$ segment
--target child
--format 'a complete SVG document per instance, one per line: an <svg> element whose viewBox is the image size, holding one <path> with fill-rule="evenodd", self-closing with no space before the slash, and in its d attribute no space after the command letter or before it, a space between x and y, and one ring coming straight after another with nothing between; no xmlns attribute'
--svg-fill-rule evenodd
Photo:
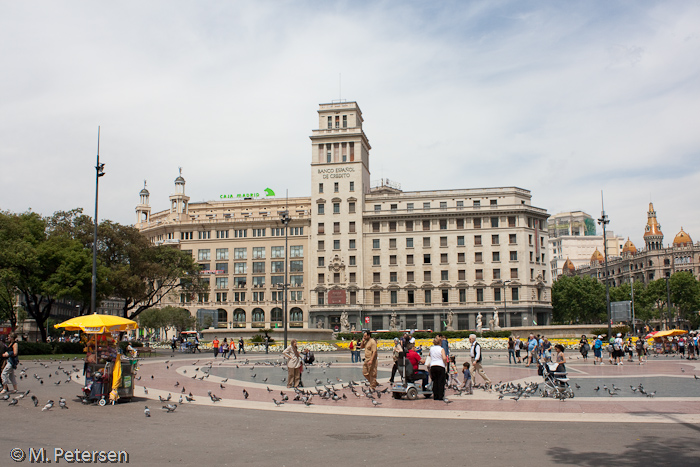
<svg viewBox="0 0 700 467"><path fill-rule="evenodd" d="M470 370L470 365L468 361L463 364L463 373L464 381L462 387L469 395L473 394L472 386L472 382Z"/></svg>
<svg viewBox="0 0 700 467"><path fill-rule="evenodd" d="M452 387L456 388L459 386L458 373L456 364L456 360L455 356L450 356L449 359L450 359L449 372L448 387Z"/></svg>

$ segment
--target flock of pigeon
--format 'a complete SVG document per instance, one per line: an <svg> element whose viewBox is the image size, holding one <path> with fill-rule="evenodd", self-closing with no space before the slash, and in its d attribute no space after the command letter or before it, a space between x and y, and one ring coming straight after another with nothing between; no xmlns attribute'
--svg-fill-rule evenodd
<svg viewBox="0 0 700 467"><path fill-rule="evenodd" d="M35 360L32 362L49 371L47 379L56 379L53 383L56 387L60 385L63 377L61 373L66 377L65 383L72 382L73 373L78 373L81 369L72 363L72 369L68 370L61 366L64 362L59 359L57 368L52 372L48 363ZM24 392L13 394L7 393L3 394L0 400L7 401L9 406L18 406L20 401L30 395L30 389ZM48 411L54 408L55 402L50 398L42 408L42 412ZM59 399L59 407L62 409L68 409L67 401L62 395ZM29 379L26 368L22 368L19 373L19 380ZM35 408L41 404L36 395L32 394L30 397ZM40 385L44 384L43 378L36 373L33 373L33 377L38 381ZM72 360L77 360L77 357Z"/></svg>

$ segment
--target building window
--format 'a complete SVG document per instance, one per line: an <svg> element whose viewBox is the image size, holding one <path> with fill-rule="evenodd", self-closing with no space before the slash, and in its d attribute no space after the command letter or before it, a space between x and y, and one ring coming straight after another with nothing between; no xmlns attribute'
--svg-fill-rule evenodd
<svg viewBox="0 0 700 467"><path fill-rule="evenodd" d="M407 303L409 304L413 304L415 303L414 292L413 290L408 290L407 293Z"/></svg>
<svg viewBox="0 0 700 467"><path fill-rule="evenodd" d="M324 296L324 292L318 292L317 295L317 304L320 305L324 305L325 303Z"/></svg>
<svg viewBox="0 0 700 467"><path fill-rule="evenodd" d="M517 235L515 234L509 234L509 243L512 244L516 244L517 242Z"/></svg>
<svg viewBox="0 0 700 467"><path fill-rule="evenodd" d="M397 245L396 238L390 238L389 241L389 248L392 249L396 249Z"/></svg>
<svg viewBox="0 0 700 467"><path fill-rule="evenodd" d="M491 200L490 201L490 206L497 206L497 200L493 199Z"/></svg>
<svg viewBox="0 0 700 467"><path fill-rule="evenodd" d="M443 219L439 221L440 230L446 230L447 228L447 220L445 219Z"/></svg>
<svg viewBox="0 0 700 467"><path fill-rule="evenodd" d="M465 253L461 252L463 253L458 253L458 263L464 263L465 261Z"/></svg>
<svg viewBox="0 0 700 467"><path fill-rule="evenodd" d="M430 220L423 220L422 224L424 232L430 230Z"/></svg>
<svg viewBox="0 0 700 467"><path fill-rule="evenodd" d="M431 271L424 271L424 281L426 282L430 282L431 280Z"/></svg>
<svg viewBox="0 0 700 467"><path fill-rule="evenodd" d="M466 270L465 270L461 269L463 270L458 270L458 280L462 280L460 281L466 280Z"/></svg>
<svg viewBox="0 0 700 467"><path fill-rule="evenodd" d="M254 276L253 279L253 287L264 287L265 283L265 276Z"/></svg>
<svg viewBox="0 0 700 467"><path fill-rule="evenodd" d="M380 282L380 279L381 277L379 272L374 272L373 275L373 282L378 283Z"/></svg>
<svg viewBox="0 0 700 467"><path fill-rule="evenodd" d="M482 245L482 239L481 235L475 235L474 238L474 244L475 246L479 246Z"/></svg>
<svg viewBox="0 0 700 467"><path fill-rule="evenodd" d="M429 248L430 246L430 237L423 237L423 247L425 248Z"/></svg>
<svg viewBox="0 0 700 467"><path fill-rule="evenodd" d="M393 271L391 272L390 273L390 282L394 282L393 283L397 282L397 278L398 278L397 272Z"/></svg>
<svg viewBox="0 0 700 467"><path fill-rule="evenodd" d="M349 190L350 192L354 192L354 187L355 189L354 182L355 181L350 181L349 184Z"/></svg>
<svg viewBox="0 0 700 467"><path fill-rule="evenodd" d="M492 238L492 245L498 245L499 243L499 235L496 234L491 236Z"/></svg>
<svg viewBox="0 0 700 467"><path fill-rule="evenodd" d="M333 281L335 284L339 284L340 282L340 273L334 273L333 276Z"/></svg>
<svg viewBox="0 0 700 467"><path fill-rule="evenodd" d="M457 239L457 245L460 246L464 246L465 244L465 237L463 236L458 236Z"/></svg>
<svg viewBox="0 0 700 467"><path fill-rule="evenodd" d="M333 243L333 249L336 250L340 250L340 240L334 240Z"/></svg>
<svg viewBox="0 0 700 467"><path fill-rule="evenodd" d="M265 247L253 247L252 258L253 259L265 259Z"/></svg>
<svg viewBox="0 0 700 467"><path fill-rule="evenodd" d="M334 222L333 227L333 232L336 233L340 233L340 222Z"/></svg>
<svg viewBox="0 0 700 467"><path fill-rule="evenodd" d="M517 251L510 251L510 260L513 261L517 261L518 258Z"/></svg>
<svg viewBox="0 0 700 467"><path fill-rule="evenodd" d="M220 249L216 249L216 259L219 260L228 260L228 248L222 248Z"/></svg>
<svg viewBox="0 0 700 467"><path fill-rule="evenodd" d="M474 218L473 221L473 225L474 229L480 229L481 227L481 218Z"/></svg>
<svg viewBox="0 0 700 467"><path fill-rule="evenodd" d="M445 289L441 290L442 299L442 303L449 303L449 289Z"/></svg>
<svg viewBox="0 0 700 467"><path fill-rule="evenodd" d="M228 288L228 277L216 277L215 283L215 287L218 289L224 289Z"/></svg>
<svg viewBox="0 0 700 467"><path fill-rule="evenodd" d="M193 238L193 232L181 232L181 240L192 240Z"/></svg>
<svg viewBox="0 0 700 467"><path fill-rule="evenodd" d="M483 261L483 256L482 252L475 252L475 262L478 263L482 263Z"/></svg>
<svg viewBox="0 0 700 467"><path fill-rule="evenodd" d="M414 271L408 271L407 274L407 282L414 282Z"/></svg>
<svg viewBox="0 0 700 467"><path fill-rule="evenodd" d="M406 258L406 264L409 265L413 265L414 263L414 259L413 255L407 255Z"/></svg>
<svg viewBox="0 0 700 467"><path fill-rule="evenodd" d="M290 286L293 287L302 287L303 285L303 275L290 275Z"/></svg>
<svg viewBox="0 0 700 467"><path fill-rule="evenodd" d="M493 228L497 228L499 225L499 218L497 217L491 217L491 227Z"/></svg>
<svg viewBox="0 0 700 467"><path fill-rule="evenodd" d="M338 202L334 203L333 204L333 213L335 214L339 214L340 212L340 203L336 203Z"/></svg>
<svg viewBox="0 0 700 467"><path fill-rule="evenodd" d="M356 281L356 274L355 272L351 272L349 275L349 279L350 283L355 283Z"/></svg>
<svg viewBox="0 0 700 467"><path fill-rule="evenodd" d="M349 242L349 249L356 249L356 240L354 239L350 239Z"/></svg>
<svg viewBox="0 0 700 467"><path fill-rule="evenodd" d="M238 230L234 230L234 237L237 238L246 238L247 236L247 229L236 229Z"/></svg>
<svg viewBox="0 0 700 467"><path fill-rule="evenodd" d="M339 192L339 182L334 182L334 192L337 193Z"/></svg>
<svg viewBox="0 0 700 467"><path fill-rule="evenodd" d="M456 222L456 228L459 229L464 229L464 219L457 219Z"/></svg>
<svg viewBox="0 0 700 467"><path fill-rule="evenodd" d="M460 200L458 201L456 201L456 206L458 210L461 210L464 206L464 201Z"/></svg>
<svg viewBox="0 0 700 467"><path fill-rule="evenodd" d="M246 274L247 272L247 263L240 263L236 262L235 264L234 262L234 274Z"/></svg>
<svg viewBox="0 0 700 467"><path fill-rule="evenodd" d="M271 273L283 273L284 271L284 261L272 261L271 264Z"/></svg>
<svg viewBox="0 0 700 467"><path fill-rule="evenodd" d="M264 229L253 229L253 237L264 237L266 234L266 229L262 228Z"/></svg>
<svg viewBox="0 0 700 467"><path fill-rule="evenodd" d="M318 234L325 234L324 223L318 223Z"/></svg>
<svg viewBox="0 0 700 467"><path fill-rule="evenodd" d="M351 213L355 213L355 202L349 202L348 205L348 212Z"/></svg>
<svg viewBox="0 0 700 467"><path fill-rule="evenodd" d="M253 273L256 274L264 274L265 272L265 262L254 262L252 263L253 267Z"/></svg>
<svg viewBox="0 0 700 467"><path fill-rule="evenodd" d="M280 246L275 246L271 247L271 258L284 258L284 247Z"/></svg>
<svg viewBox="0 0 700 467"><path fill-rule="evenodd" d="M381 292L379 291L374 291L373 296L373 304L375 305L379 305L382 303L380 302L381 296Z"/></svg>
<svg viewBox="0 0 700 467"><path fill-rule="evenodd" d="M210 249L199 249L198 252L198 260L201 261L210 260Z"/></svg>
<svg viewBox="0 0 700 467"><path fill-rule="evenodd" d="M356 225L354 221L350 221L352 222L349 222L349 233L355 233Z"/></svg>
<svg viewBox="0 0 700 467"><path fill-rule="evenodd" d="M380 212L381 210L381 205L379 204L375 205L374 206L374 211L376 212Z"/></svg>
<svg viewBox="0 0 700 467"><path fill-rule="evenodd" d="M459 298L459 302L462 304L466 303L466 289L462 288L460 288L459 290L458 288Z"/></svg>
<svg viewBox="0 0 700 467"><path fill-rule="evenodd" d="M413 221L405 221L405 228L407 232L409 231L413 231Z"/></svg>
<svg viewBox="0 0 700 467"><path fill-rule="evenodd" d="M301 245L297 246L291 246L290 249L290 257L303 257L303 247L304 246Z"/></svg>
<svg viewBox="0 0 700 467"><path fill-rule="evenodd" d="M406 238L406 247L409 248L413 248L413 238Z"/></svg>
<svg viewBox="0 0 700 467"><path fill-rule="evenodd" d="M391 304L397 304L398 300L397 297L397 291L395 290L393 290L390 292L390 296Z"/></svg>
<svg viewBox="0 0 700 467"><path fill-rule="evenodd" d="M508 225L511 229L512 228L516 227L516 217L514 216L509 216L508 219Z"/></svg>
<svg viewBox="0 0 700 467"><path fill-rule="evenodd" d="M476 280L483 280L484 275L483 274L483 269L476 269L475 272L475 276Z"/></svg>
<svg viewBox="0 0 700 467"><path fill-rule="evenodd" d="M328 129L332 129L332 118L333 117L329 116L327 118L327 127Z"/></svg>
<svg viewBox="0 0 700 467"><path fill-rule="evenodd" d="M492 261L495 262L500 262L500 252L492 252Z"/></svg>
<svg viewBox="0 0 700 467"><path fill-rule="evenodd" d="M494 291L494 301L496 302L500 302L501 300L501 289L499 288L495 288Z"/></svg>
<svg viewBox="0 0 700 467"><path fill-rule="evenodd" d="M253 296L252 301L255 302L263 302L265 293L263 292L253 292Z"/></svg>
<svg viewBox="0 0 700 467"><path fill-rule="evenodd" d="M519 289L516 287L515 287L511 289L512 299L513 303L514 302L519 300Z"/></svg>
<svg viewBox="0 0 700 467"><path fill-rule="evenodd" d="M324 188L323 183L319 183L318 186L318 193L322 193L324 192Z"/></svg>
<svg viewBox="0 0 700 467"><path fill-rule="evenodd" d="M325 277L324 273L319 273L317 277L318 283L320 284L324 284L325 282Z"/></svg>
<svg viewBox="0 0 700 467"><path fill-rule="evenodd" d="M380 232L380 223L378 222L373 222L372 225L372 232Z"/></svg>
<svg viewBox="0 0 700 467"><path fill-rule="evenodd" d="M480 200L474 200L473 203L473 207L475 208L479 208L480 206Z"/></svg>
<svg viewBox="0 0 700 467"><path fill-rule="evenodd" d="M441 201L440 204L440 209L442 210L446 210L447 208L447 202L443 201Z"/></svg>
<svg viewBox="0 0 700 467"><path fill-rule="evenodd" d="M440 237L440 245L441 247L445 247L448 246L448 241L447 237Z"/></svg>
<svg viewBox="0 0 700 467"><path fill-rule="evenodd" d="M493 269L493 279L495 280L499 280L501 277L500 273L500 269Z"/></svg>
<svg viewBox="0 0 700 467"><path fill-rule="evenodd" d="M227 274L228 272L228 263L216 263L216 270L217 274Z"/></svg>
<svg viewBox="0 0 700 467"><path fill-rule="evenodd" d="M319 215L323 215L325 212L325 204L321 203L320 202L317 206L317 211Z"/></svg>
<svg viewBox="0 0 700 467"><path fill-rule="evenodd" d="M198 232L200 241L201 240L206 239L210 239L211 237L211 232L209 231L201 231L199 232Z"/></svg>
<svg viewBox="0 0 700 467"><path fill-rule="evenodd" d="M397 224L395 221L391 221L390 223L389 221L389 231L392 232L396 232L397 228Z"/></svg>
<svg viewBox="0 0 700 467"><path fill-rule="evenodd" d="M318 257L317 259L318 263L318 267L325 267L325 258L323 257Z"/></svg>
<svg viewBox="0 0 700 467"><path fill-rule="evenodd" d="M323 240L319 240L318 243L318 250L321 251L325 250L325 242Z"/></svg>
<svg viewBox="0 0 700 467"><path fill-rule="evenodd" d="M380 264L380 256L376 255L374 256L373 257L373 266L379 266Z"/></svg>
<svg viewBox="0 0 700 467"><path fill-rule="evenodd" d="M479 304L480 303L484 301L484 289L482 288L477 288L476 291L476 300Z"/></svg>
<svg viewBox="0 0 700 467"><path fill-rule="evenodd" d="M373 239L373 249L379 249L380 247L380 240L378 239Z"/></svg>
<svg viewBox="0 0 700 467"><path fill-rule="evenodd" d="M430 203L428 202L424 202L423 204L423 208L425 211L429 211L430 209Z"/></svg>
<svg viewBox="0 0 700 467"><path fill-rule="evenodd" d="M218 239L224 239L229 238L229 231L227 230L217 230L216 237Z"/></svg>
<svg viewBox="0 0 700 467"><path fill-rule="evenodd" d="M216 301L220 303L225 302L227 302L227 292L217 292L216 295Z"/></svg>
<svg viewBox="0 0 700 467"><path fill-rule="evenodd" d="M441 273L441 281L448 281L449 279L449 274L447 270L442 270Z"/></svg>
<svg viewBox="0 0 700 467"><path fill-rule="evenodd" d="M440 256L441 260L441 264L447 264L448 262L448 254L446 253L442 253Z"/></svg>
<svg viewBox="0 0 700 467"><path fill-rule="evenodd" d="M424 254L424 264L429 264L431 263L431 259L430 254Z"/></svg>
<svg viewBox="0 0 700 467"><path fill-rule="evenodd" d="M414 210L414 203L408 203L407 202L406 207L407 212L413 212Z"/></svg>
<svg viewBox="0 0 700 467"><path fill-rule="evenodd" d="M424 299L426 304L430 304L432 301L432 291L430 290L425 290L424 293Z"/></svg>
<svg viewBox="0 0 700 467"><path fill-rule="evenodd" d="M510 271L510 278L513 279L518 279L518 269L516 268L511 268Z"/></svg>

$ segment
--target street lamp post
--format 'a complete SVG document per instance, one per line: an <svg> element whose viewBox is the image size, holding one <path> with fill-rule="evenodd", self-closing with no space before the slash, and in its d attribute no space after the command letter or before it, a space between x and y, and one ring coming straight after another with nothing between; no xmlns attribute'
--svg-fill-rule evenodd
<svg viewBox="0 0 700 467"><path fill-rule="evenodd" d="M601 201L602 209L601 216L598 220L598 223L603 227L604 259L605 264L604 269L604 275L606 290L606 305L607 309L608 331L607 336L609 341L612 333L611 324L611 310L609 289L608 266L607 244L606 231L606 227L609 222L608 216L605 214L602 193L601 191Z"/></svg>
<svg viewBox="0 0 700 467"><path fill-rule="evenodd" d="M288 327L288 320L287 316L288 312L288 250L288 226L290 219L288 210L287 208L280 213L280 221L284 224L285 238L285 251L284 255L285 259L284 278L284 282L283 286L284 296L283 325L284 339L284 348L287 349Z"/></svg>
<svg viewBox="0 0 700 467"><path fill-rule="evenodd" d="M96 314L96 299L97 277L97 242L98 220L98 202L99 182L99 178L104 175L104 163L100 163L99 154L99 149L100 127L98 126L97 162L95 167L96 171L95 209L94 222L93 249L92 280L91 297L91 312Z"/></svg>

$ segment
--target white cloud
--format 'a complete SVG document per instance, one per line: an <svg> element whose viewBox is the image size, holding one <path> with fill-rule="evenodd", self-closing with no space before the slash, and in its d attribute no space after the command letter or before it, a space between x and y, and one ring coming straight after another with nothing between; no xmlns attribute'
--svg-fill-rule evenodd
<svg viewBox="0 0 700 467"><path fill-rule="evenodd" d="M371 162L372 178L388 177L402 183L405 190L514 185L532 190L534 204L555 213L580 208L597 217L603 188L612 229L641 245L648 201L653 199L668 242L682 226L691 236L700 237L700 223L692 194L700 182L699 143L695 113L700 103L700 35L696 34L700 8L693 3L649 2L631 8L628 2L357 2L15 2L3 1L0 35L2 102L0 114L0 208L20 211L30 208L43 213L80 206L93 211L96 126L102 125L102 156L108 174L100 180L100 216L130 224L143 178L148 179L154 209L164 209L180 165L192 200L214 199L220 194L272 187L279 193L288 187L292 197L309 194L310 131L317 126L317 104L339 98L338 73L342 73L342 97L358 101L365 117L365 130L372 145Z"/></svg>

